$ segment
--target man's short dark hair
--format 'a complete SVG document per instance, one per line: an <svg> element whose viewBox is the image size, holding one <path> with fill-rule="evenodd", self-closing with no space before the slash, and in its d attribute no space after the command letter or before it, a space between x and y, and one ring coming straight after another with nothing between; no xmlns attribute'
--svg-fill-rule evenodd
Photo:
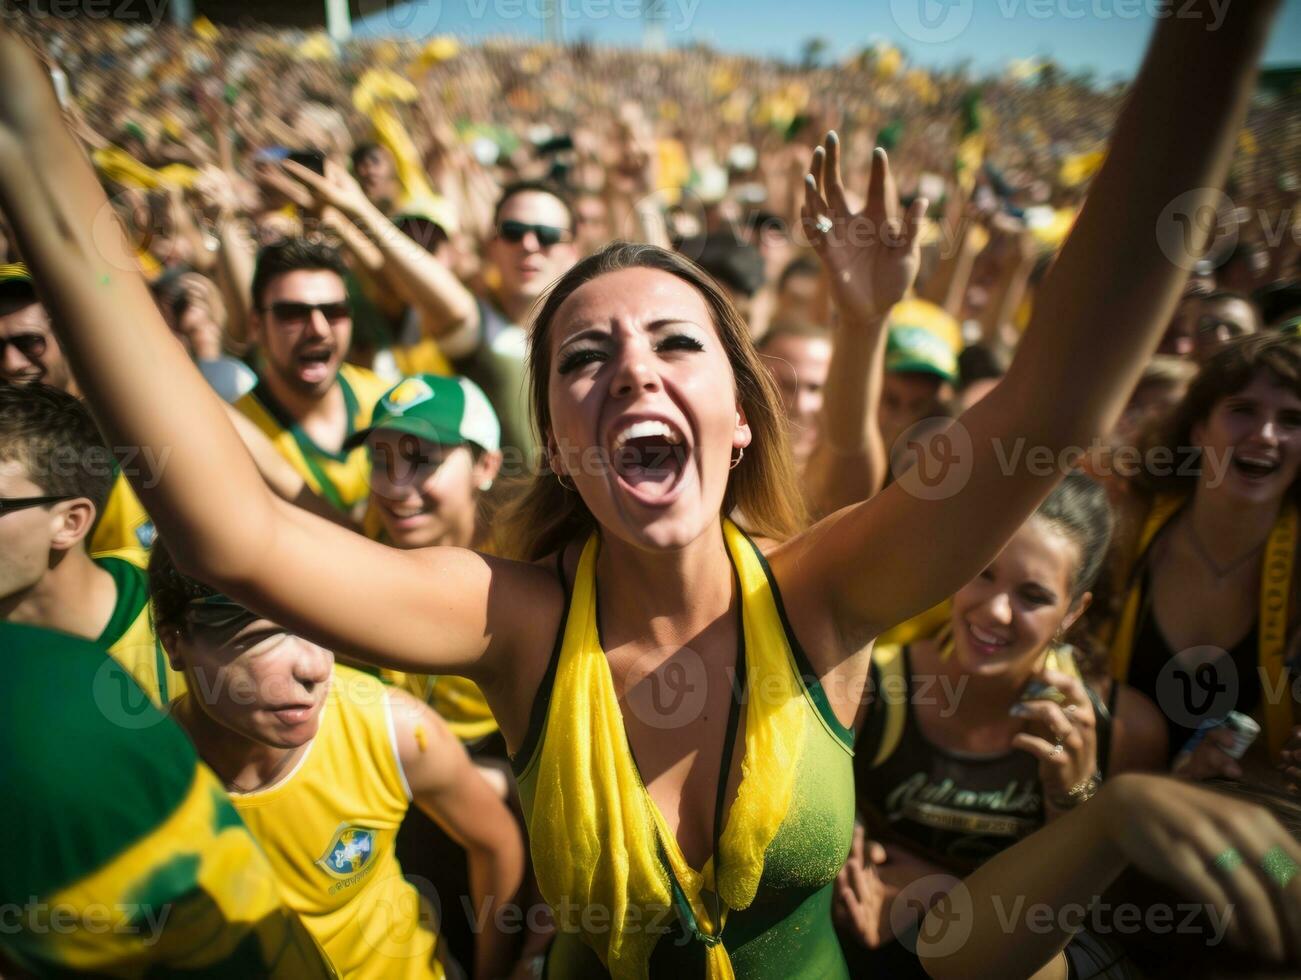
<svg viewBox="0 0 1301 980"><path fill-rule="evenodd" d="M568 231L572 232L576 226L575 213L573 203L566 191L557 185L547 181L532 180L528 181L517 181L509 184L504 188L499 196L493 211L493 227L497 227L502 209L511 198L523 193L542 193L553 197L561 203L566 212L569 224Z"/></svg>
<svg viewBox="0 0 1301 980"><path fill-rule="evenodd" d="M755 246L736 241L728 235L708 237L699 248L695 262L721 284L736 294L753 297L765 284L765 275L762 257ZM683 251L692 254L684 244Z"/></svg>
<svg viewBox="0 0 1301 980"><path fill-rule="evenodd" d="M9 315L39 302L39 298L31 281L26 279L16 278L11 278L0 283L0 315Z"/></svg>
<svg viewBox="0 0 1301 980"><path fill-rule="evenodd" d="M346 279L347 269L338 251L330 246L300 238L293 238L265 246L258 253L251 291L254 308L261 312L265 293L271 282L281 276L297 271L305 270L312 271L321 270L333 272L342 279Z"/></svg>
<svg viewBox="0 0 1301 980"><path fill-rule="evenodd" d="M779 292L784 289L789 280L797 276L806 276L821 277L821 264L815 258L805 255L799 255L789 261L779 274L777 286Z"/></svg>
<svg viewBox="0 0 1301 980"><path fill-rule="evenodd" d="M88 410L78 398L51 386L36 382L22 386L0 383L0 462L16 462L23 468L28 479L39 487L42 495L83 497L89 499L101 514L116 476L113 459Z"/></svg>

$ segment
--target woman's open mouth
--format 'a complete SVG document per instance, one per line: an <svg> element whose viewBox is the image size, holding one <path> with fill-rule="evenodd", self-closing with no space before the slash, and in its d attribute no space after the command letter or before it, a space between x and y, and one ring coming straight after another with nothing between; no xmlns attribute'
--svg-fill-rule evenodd
<svg viewBox="0 0 1301 980"><path fill-rule="evenodd" d="M1242 476L1252 481L1262 481L1272 476L1281 466L1280 460L1276 457L1265 454L1246 452L1235 452L1232 458L1232 464L1235 470Z"/></svg>
<svg viewBox="0 0 1301 980"><path fill-rule="evenodd" d="M680 489L691 451L688 441L676 425L667 420L658 418L642 418L623 423L616 427L610 451L610 465L619 483L634 499L648 506L665 506L675 500Z"/></svg>

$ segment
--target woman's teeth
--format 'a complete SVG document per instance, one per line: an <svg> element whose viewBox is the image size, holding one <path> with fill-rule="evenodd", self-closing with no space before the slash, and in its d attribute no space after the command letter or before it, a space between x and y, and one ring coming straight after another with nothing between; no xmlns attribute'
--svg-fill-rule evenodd
<svg viewBox="0 0 1301 980"><path fill-rule="evenodd" d="M984 630L973 624L968 624L968 628L971 634L980 644L988 646L1002 647L1008 645L1008 641L1001 638L994 634Z"/></svg>
<svg viewBox="0 0 1301 980"><path fill-rule="evenodd" d="M682 441L680 434L665 422L657 420L641 420L633 423L624 428L616 437L613 448L616 453L629 441L636 438L663 437L670 445L677 445Z"/></svg>

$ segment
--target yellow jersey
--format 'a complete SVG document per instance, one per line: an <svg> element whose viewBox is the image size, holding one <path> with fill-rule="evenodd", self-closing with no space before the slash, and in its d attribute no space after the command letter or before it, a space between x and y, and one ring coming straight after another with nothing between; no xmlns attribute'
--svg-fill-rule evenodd
<svg viewBox="0 0 1301 980"><path fill-rule="evenodd" d="M147 576L141 565L145 554L138 550L127 549L116 553L97 556L92 560L113 577L117 592L117 599L110 619L95 642L102 647L127 671L156 707L163 707L186 690L184 675L173 669L156 635L150 614ZM121 712L123 723L129 727L142 708L138 691L124 687L118 693L122 701L113 700L113 713ZM98 696L109 697L109 691Z"/></svg>
<svg viewBox="0 0 1301 980"><path fill-rule="evenodd" d="M156 534L154 526L125 476L119 471L92 536L89 551L92 556L127 549L141 549L146 552L152 547Z"/></svg>
<svg viewBox="0 0 1301 980"><path fill-rule="evenodd" d="M287 904L297 912L343 976L357 980L407 980L445 976L439 956L437 927L415 888L404 879L395 852L395 835L409 807L410 794L398 755L386 688L380 680L347 667L337 665L317 734L293 771L270 787L250 793L231 793L232 803L271 860Z"/></svg>
<svg viewBox="0 0 1301 980"><path fill-rule="evenodd" d="M266 384L260 380L258 386L235 402L235 407L258 427L304 479L311 489L341 511L350 512L368 497L370 465L366 449L363 445L350 451L332 452L317 445L271 394ZM347 427L345 438L370 424L374 406L391 385L369 370L345 363L340 366L338 380L347 408Z"/></svg>

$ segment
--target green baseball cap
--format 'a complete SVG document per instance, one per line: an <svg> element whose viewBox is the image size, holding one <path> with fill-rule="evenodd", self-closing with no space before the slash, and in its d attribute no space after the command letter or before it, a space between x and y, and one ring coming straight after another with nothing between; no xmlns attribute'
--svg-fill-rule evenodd
<svg viewBox="0 0 1301 980"><path fill-rule="evenodd" d="M345 448L350 449L362 444L372 431L388 430L411 434L434 443L449 445L472 443L487 451L500 450L500 423L488 399L475 383L466 378L421 374L404 379L388 391L375 406L370 426L352 435L345 443Z"/></svg>
<svg viewBox="0 0 1301 980"><path fill-rule="evenodd" d="M913 326L894 326L889 329L884 370L889 373L922 373L934 375L949 383L956 383L958 375L957 359L951 347L941 338L925 328Z"/></svg>

